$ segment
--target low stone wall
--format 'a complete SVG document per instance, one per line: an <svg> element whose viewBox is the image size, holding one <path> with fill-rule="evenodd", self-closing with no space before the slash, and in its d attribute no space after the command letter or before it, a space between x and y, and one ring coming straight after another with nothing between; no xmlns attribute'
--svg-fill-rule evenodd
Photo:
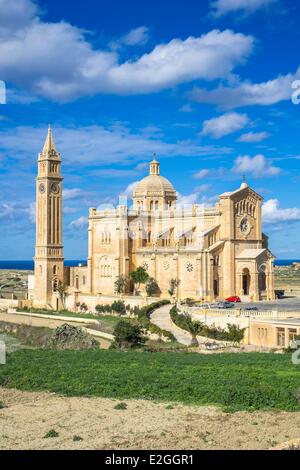
<svg viewBox="0 0 300 470"><path fill-rule="evenodd" d="M269 311L258 311L234 309L202 309L198 307L184 307L183 310L191 314L197 314L209 316L227 317L246 318L260 318L277 319L296 318L300 318L300 312L280 311L275 310Z"/></svg>
<svg viewBox="0 0 300 470"><path fill-rule="evenodd" d="M5 310L9 308L15 308L20 307L20 301L15 299L0 299L0 310Z"/></svg>
<svg viewBox="0 0 300 470"><path fill-rule="evenodd" d="M91 324L93 323L98 324L98 321L95 319L90 319L84 318L59 315L50 315L39 313L24 312L20 312L14 309L9 309L7 313L11 313L23 316L30 317L35 317L53 320L58 320L79 323L84 323Z"/></svg>

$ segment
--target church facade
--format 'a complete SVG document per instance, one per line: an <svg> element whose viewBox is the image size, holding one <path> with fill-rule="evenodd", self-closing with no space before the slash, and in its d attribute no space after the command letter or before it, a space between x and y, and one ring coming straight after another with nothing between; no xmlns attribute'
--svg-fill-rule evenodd
<svg viewBox="0 0 300 470"><path fill-rule="evenodd" d="M101 297L115 295L115 281L120 275L130 279L130 273L142 266L159 285L159 297L168 298L171 280L176 280L176 299L191 298L204 301L212 301L236 295L246 300L274 299L273 255L268 248L268 238L262 231L262 198L244 182L237 190L220 195L217 203L212 207L197 205L182 207L177 205L177 194L172 184L160 174L160 165L156 158L150 163L149 175L139 181L135 188L131 207L121 203L114 209L102 210L90 209L89 213L87 265L70 268L64 267L62 240L62 191L61 158L55 147L51 129L49 129L45 145L38 159L35 274L29 294L34 305L59 308L59 285L64 284L69 308L85 301L89 307L101 302ZM127 295L132 294L132 287L129 281Z"/></svg>

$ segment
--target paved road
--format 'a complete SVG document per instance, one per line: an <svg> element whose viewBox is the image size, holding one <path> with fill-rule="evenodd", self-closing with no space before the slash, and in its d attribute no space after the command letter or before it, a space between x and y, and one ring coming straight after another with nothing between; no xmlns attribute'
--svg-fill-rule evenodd
<svg viewBox="0 0 300 470"><path fill-rule="evenodd" d="M151 322L161 328L171 332L175 337L179 343L190 346L192 337L187 331L177 328L171 320L169 312L173 305L166 305L156 310L155 310L151 316Z"/></svg>
<svg viewBox="0 0 300 470"><path fill-rule="evenodd" d="M268 302L266 301L246 303L236 304L237 308L251 306L255 306L260 310L266 311L267 310L290 311L299 311L300 313L300 298L288 298L284 299L280 299L275 301Z"/></svg>

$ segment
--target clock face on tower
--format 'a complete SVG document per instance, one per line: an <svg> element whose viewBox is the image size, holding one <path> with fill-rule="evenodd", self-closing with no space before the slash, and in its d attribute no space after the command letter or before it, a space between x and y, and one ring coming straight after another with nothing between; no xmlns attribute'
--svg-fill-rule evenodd
<svg viewBox="0 0 300 470"><path fill-rule="evenodd" d="M240 228L241 232L245 235L249 233L251 228L250 223L247 218L245 218L241 221L240 226Z"/></svg>
<svg viewBox="0 0 300 470"><path fill-rule="evenodd" d="M39 185L39 189L40 193L43 193L41 194L45 193L45 185L46 184L42 183Z"/></svg>
<svg viewBox="0 0 300 470"><path fill-rule="evenodd" d="M51 184L51 192L55 194L58 194L60 189L59 186L59 184L55 182Z"/></svg>

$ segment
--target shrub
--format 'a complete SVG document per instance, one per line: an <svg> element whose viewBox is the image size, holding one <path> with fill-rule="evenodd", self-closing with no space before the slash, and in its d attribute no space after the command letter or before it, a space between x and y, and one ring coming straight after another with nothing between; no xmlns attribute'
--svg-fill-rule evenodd
<svg viewBox="0 0 300 470"><path fill-rule="evenodd" d="M158 334L160 336L164 336L168 338L173 341L177 341L174 336L171 332L162 329L150 322L150 316L154 310L162 306L171 303L167 300L161 300L161 301L153 303L149 305L137 310L137 315L138 321L144 329L152 333Z"/></svg>
<svg viewBox="0 0 300 470"><path fill-rule="evenodd" d="M180 280L176 279L171 279L170 282L170 286L168 292L171 297L175 294L176 290L180 283Z"/></svg>
<svg viewBox="0 0 300 470"><path fill-rule="evenodd" d="M73 439L74 442L83 441L83 438L80 436L75 435L74 434Z"/></svg>
<svg viewBox="0 0 300 470"><path fill-rule="evenodd" d="M115 300L111 306L111 309L112 311L117 313L121 315L125 315L126 313L126 308L124 302L120 300L116 301Z"/></svg>
<svg viewBox="0 0 300 470"><path fill-rule="evenodd" d="M95 308L96 312L100 314L101 313L111 313L112 309L110 305L105 305L98 304Z"/></svg>
<svg viewBox="0 0 300 470"><path fill-rule="evenodd" d="M4 402L0 401L0 409L4 409L5 407L5 406Z"/></svg>
<svg viewBox="0 0 300 470"><path fill-rule="evenodd" d="M153 278L149 278L146 283L146 292L149 297L156 295L154 294L159 294L160 290L157 281Z"/></svg>
<svg viewBox="0 0 300 470"><path fill-rule="evenodd" d="M131 349L138 348L142 347L145 342L140 325L132 323L126 320L120 320L116 326L114 330L114 338L115 336L114 342L112 345L113 348L127 349Z"/></svg>
<svg viewBox="0 0 300 470"><path fill-rule="evenodd" d="M59 437L59 433L53 429L52 429L48 431L44 437L45 438L55 438Z"/></svg>
<svg viewBox="0 0 300 470"><path fill-rule="evenodd" d="M123 402L119 403L114 407L114 409L119 410L126 410L127 408L127 404Z"/></svg>
<svg viewBox="0 0 300 470"><path fill-rule="evenodd" d="M227 325L227 330L215 327L210 327L200 322L194 322L189 315L179 314L176 305L170 310L170 315L172 320L178 327L183 329L191 333L194 339L195 334L200 336L209 337L207 338L223 341L236 342L240 343L244 337L245 330L236 325L232 324Z"/></svg>
<svg viewBox="0 0 300 470"><path fill-rule="evenodd" d="M115 283L114 284L115 293L120 294L125 292L127 288L128 284L128 280L126 276L124 275L119 275L116 279Z"/></svg>
<svg viewBox="0 0 300 470"><path fill-rule="evenodd" d="M49 341L49 346L58 349L88 349L97 348L99 345L97 341L89 334L82 330L82 328L69 325L70 324L64 324L57 328L52 336Z"/></svg>

